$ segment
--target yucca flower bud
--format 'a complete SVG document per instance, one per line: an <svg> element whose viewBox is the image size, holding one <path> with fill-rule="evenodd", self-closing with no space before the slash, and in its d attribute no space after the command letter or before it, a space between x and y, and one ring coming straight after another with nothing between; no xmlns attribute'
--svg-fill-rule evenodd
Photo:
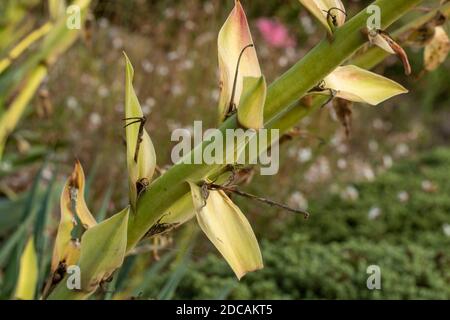
<svg viewBox="0 0 450 320"><path fill-rule="evenodd" d="M326 28L329 35L332 35L334 29L341 26L345 23L346 19L346 12L344 6L340 0L299 0L302 5L312 14L317 18L322 25Z"/></svg>
<svg viewBox="0 0 450 320"><path fill-rule="evenodd" d="M231 112L239 108L245 77L249 77L260 78L262 74L260 68L246 16L241 4L239 1L235 1L235 6L222 27L218 36L218 54L220 77L219 117L221 123L227 116Z"/></svg>
<svg viewBox="0 0 450 320"><path fill-rule="evenodd" d="M79 242L82 231L90 228L98 224L87 207L84 197L85 181L85 177L83 169L80 162L76 161L74 169L71 175L67 180L63 189L60 200L60 204L61 216L56 238L51 266L52 273L56 271L61 261L66 265L74 264L78 260L80 249ZM78 234L74 239L74 230Z"/></svg>
<svg viewBox="0 0 450 320"><path fill-rule="evenodd" d="M150 183L154 174L156 166L156 153L152 142L144 127L146 120L132 84L134 75L134 70L130 61L125 54L126 64L126 89L125 106L126 134L127 156L127 162L129 181L129 195L132 208L134 209L140 192L144 190Z"/></svg>
<svg viewBox="0 0 450 320"><path fill-rule="evenodd" d="M336 97L355 102L361 102L376 105L394 96L408 92L409 91L396 82L382 76L353 65L337 67L335 70L324 79L324 88L335 90Z"/></svg>
<svg viewBox="0 0 450 320"><path fill-rule="evenodd" d="M203 231L209 239L219 251L233 270L239 280L247 273L263 268L262 257L257 240L249 222L241 211L222 190L210 190L206 196L201 188L193 183L189 183L198 223Z"/></svg>

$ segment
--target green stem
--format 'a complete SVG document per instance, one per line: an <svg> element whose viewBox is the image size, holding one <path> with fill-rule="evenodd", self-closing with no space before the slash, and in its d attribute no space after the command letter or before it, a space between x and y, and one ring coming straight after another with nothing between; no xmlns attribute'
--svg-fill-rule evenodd
<svg viewBox="0 0 450 320"><path fill-rule="evenodd" d="M362 37L360 30L365 27L368 16L364 10L335 32L335 40L330 43L326 38L306 56L272 84L269 89L265 107L265 127L280 129L280 133L286 132L296 124L301 119L319 108L325 98L321 97L315 99L311 107L302 106L299 101L307 92L338 66L353 55L367 40ZM178 163L151 184L149 188L140 198L137 204L137 213L130 220L128 228L128 238L127 251L132 250L149 228L157 222L171 205L190 191L185 180L199 181L224 170L225 165L188 164ZM383 29L388 26L420 2L422 0L380 0L373 3L381 8ZM50 296L55 299L75 299L86 298L87 292L84 296L57 288ZM223 131L239 127L234 116L228 119L219 129ZM193 157L194 152L202 149L207 143L203 143L192 150L189 156Z"/></svg>
<svg viewBox="0 0 450 320"><path fill-rule="evenodd" d="M366 27L366 21L370 16L365 9L335 32L333 41L323 40L301 60L269 86L264 115L266 125L270 124L270 128L278 128L282 131L289 128L278 126L274 121L292 108L293 104L338 66L350 57L368 41L363 37L361 30ZM148 229L161 217L171 204L189 192L186 180L198 181L204 179L218 170L223 169L222 165L190 164L179 163L175 165L162 176L155 180L147 191L140 198L137 205L137 214L130 220L128 232L128 250L132 249L145 234ZM379 6L382 14L381 19L382 27L386 28L412 8L422 1L420 0L378 0L373 4ZM226 121L219 129L223 131L228 128L238 128L235 115ZM296 121L310 112L299 110L300 116ZM205 143L196 148L203 148ZM287 119L283 119L284 123L288 123Z"/></svg>

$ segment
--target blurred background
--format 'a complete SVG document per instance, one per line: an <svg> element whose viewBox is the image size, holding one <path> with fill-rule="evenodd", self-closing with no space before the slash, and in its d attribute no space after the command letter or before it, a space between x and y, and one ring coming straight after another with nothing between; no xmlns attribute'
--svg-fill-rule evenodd
<svg viewBox="0 0 450 320"><path fill-rule="evenodd" d="M186 298L191 299L375 299L450 298L450 77L448 60L433 72L423 72L423 48L406 48L413 67L413 76L406 78L397 57L389 57L374 70L402 84L411 91L376 107L360 104L353 106L351 134L348 138L332 107L326 106L297 125L304 134L282 144L280 170L277 176L255 176L243 190L311 211L309 220L246 199L232 198L249 218L260 242L266 268L237 281L231 270L194 223L188 223L176 230L142 244L127 258L123 267L111 283L93 298L152 299ZM100 221L127 205L128 197L123 122L125 66L122 51L126 52L135 67L135 89L148 120L146 126L155 146L158 165L162 168L170 165L171 131L178 128L192 129L194 120L202 120L204 128L215 127L218 96L217 33L233 6L233 1L207 0L166 1L148 0L96 0L90 5L89 14L79 40L59 54L25 107L19 121L8 137L0 163L0 298L11 298L17 278L17 269L27 236L31 231L39 235L40 283L48 276L52 248L59 217L59 193L76 159L81 159L87 178L87 201L91 211ZM296 0L243 0L263 72L270 83L290 67L324 37L324 31ZM16 42L49 19L47 1L3 0L0 9L0 60L6 56ZM25 88L21 78L39 46L33 46L0 75L0 118ZM379 265L382 273L382 289L371 291L366 286L366 267ZM372 1L344 1L350 18ZM436 8L440 1L426 1L424 7ZM409 22L415 12L401 20L399 25Z"/></svg>

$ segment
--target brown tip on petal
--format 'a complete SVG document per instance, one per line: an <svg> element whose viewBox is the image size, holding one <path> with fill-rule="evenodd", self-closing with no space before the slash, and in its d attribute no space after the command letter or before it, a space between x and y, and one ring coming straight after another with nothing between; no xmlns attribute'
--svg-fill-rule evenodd
<svg viewBox="0 0 450 320"><path fill-rule="evenodd" d="M84 181L84 173L83 168L79 159L77 159L76 158L74 167L72 172L70 176L69 183L70 187L77 188L75 189L80 189L83 187Z"/></svg>
<svg viewBox="0 0 450 320"><path fill-rule="evenodd" d="M396 43L394 42L395 45L391 46L401 60L403 64L405 72L405 75L410 75L412 71L411 68L410 62L409 61L408 56L404 49Z"/></svg>
<svg viewBox="0 0 450 320"><path fill-rule="evenodd" d="M404 49L387 34L386 32L380 31L380 35L386 40L392 49L395 53L401 60L403 64L405 72L406 75L410 75L412 71L411 66L409 62L408 56Z"/></svg>

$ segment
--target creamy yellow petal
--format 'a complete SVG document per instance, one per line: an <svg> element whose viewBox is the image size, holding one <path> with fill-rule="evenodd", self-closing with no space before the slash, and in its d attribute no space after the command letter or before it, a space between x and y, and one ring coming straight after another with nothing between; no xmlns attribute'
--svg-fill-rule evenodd
<svg viewBox="0 0 450 320"><path fill-rule="evenodd" d="M142 119L143 123L145 124L144 116L139 102L132 84L134 75L134 70L131 63L125 54L126 64L126 86L125 109L125 116L127 125L126 130L127 156L127 163L129 179L129 187L130 201L134 209L135 207L138 195L138 189L137 184L149 184L154 174L156 166L156 153L152 142L146 130L142 128L140 136L141 123L138 118ZM143 141L138 141L140 137Z"/></svg>
<svg viewBox="0 0 450 320"><path fill-rule="evenodd" d="M376 105L394 96L408 92L409 91L396 82L384 77L353 65L339 67L324 79L325 84L325 88L334 89L337 93L337 97L356 102L364 102L372 105Z"/></svg>
<svg viewBox="0 0 450 320"><path fill-rule="evenodd" d="M379 47L385 51L391 54L395 54L395 52L392 48L387 40L379 33L374 30L373 31L369 31L369 39L370 43Z"/></svg>
<svg viewBox="0 0 450 320"><path fill-rule="evenodd" d="M83 169L80 162L77 160L71 176L67 179L60 198L60 208L61 214L53 254L51 268L54 272L62 261L67 265L73 264L78 259L79 251L79 246L77 242L72 239L72 230L76 227L77 221L77 215L84 229L88 229L96 225L96 221L87 207L84 196L85 188L85 177ZM73 212L74 207L76 212Z"/></svg>
<svg viewBox="0 0 450 320"><path fill-rule="evenodd" d="M209 195L205 203L201 188L194 184L190 183L192 197L199 225L209 239L223 256L235 273L238 279L242 278L246 273L263 268L262 258L258 243L253 231L247 219L241 211L228 197L223 191L209 191Z"/></svg>
<svg viewBox="0 0 450 320"><path fill-rule="evenodd" d="M222 122L229 111L230 104L237 108L241 97L244 77L261 77L261 72L257 56L254 47L247 47L248 45L253 44L252 38L245 13L240 2L236 0L234 8L219 32L218 41L218 52L220 79L219 117ZM238 71L238 75L236 81L235 92L232 100L233 87L236 71ZM239 57L244 48L248 48L243 52L239 65L237 69Z"/></svg>
<svg viewBox="0 0 450 320"><path fill-rule="evenodd" d="M342 26L345 22L346 19L345 8L343 4L340 0L299 0L302 5L312 14L316 17L323 26L327 29L328 33L332 34L332 28ZM336 24L334 25L333 16L335 19Z"/></svg>

